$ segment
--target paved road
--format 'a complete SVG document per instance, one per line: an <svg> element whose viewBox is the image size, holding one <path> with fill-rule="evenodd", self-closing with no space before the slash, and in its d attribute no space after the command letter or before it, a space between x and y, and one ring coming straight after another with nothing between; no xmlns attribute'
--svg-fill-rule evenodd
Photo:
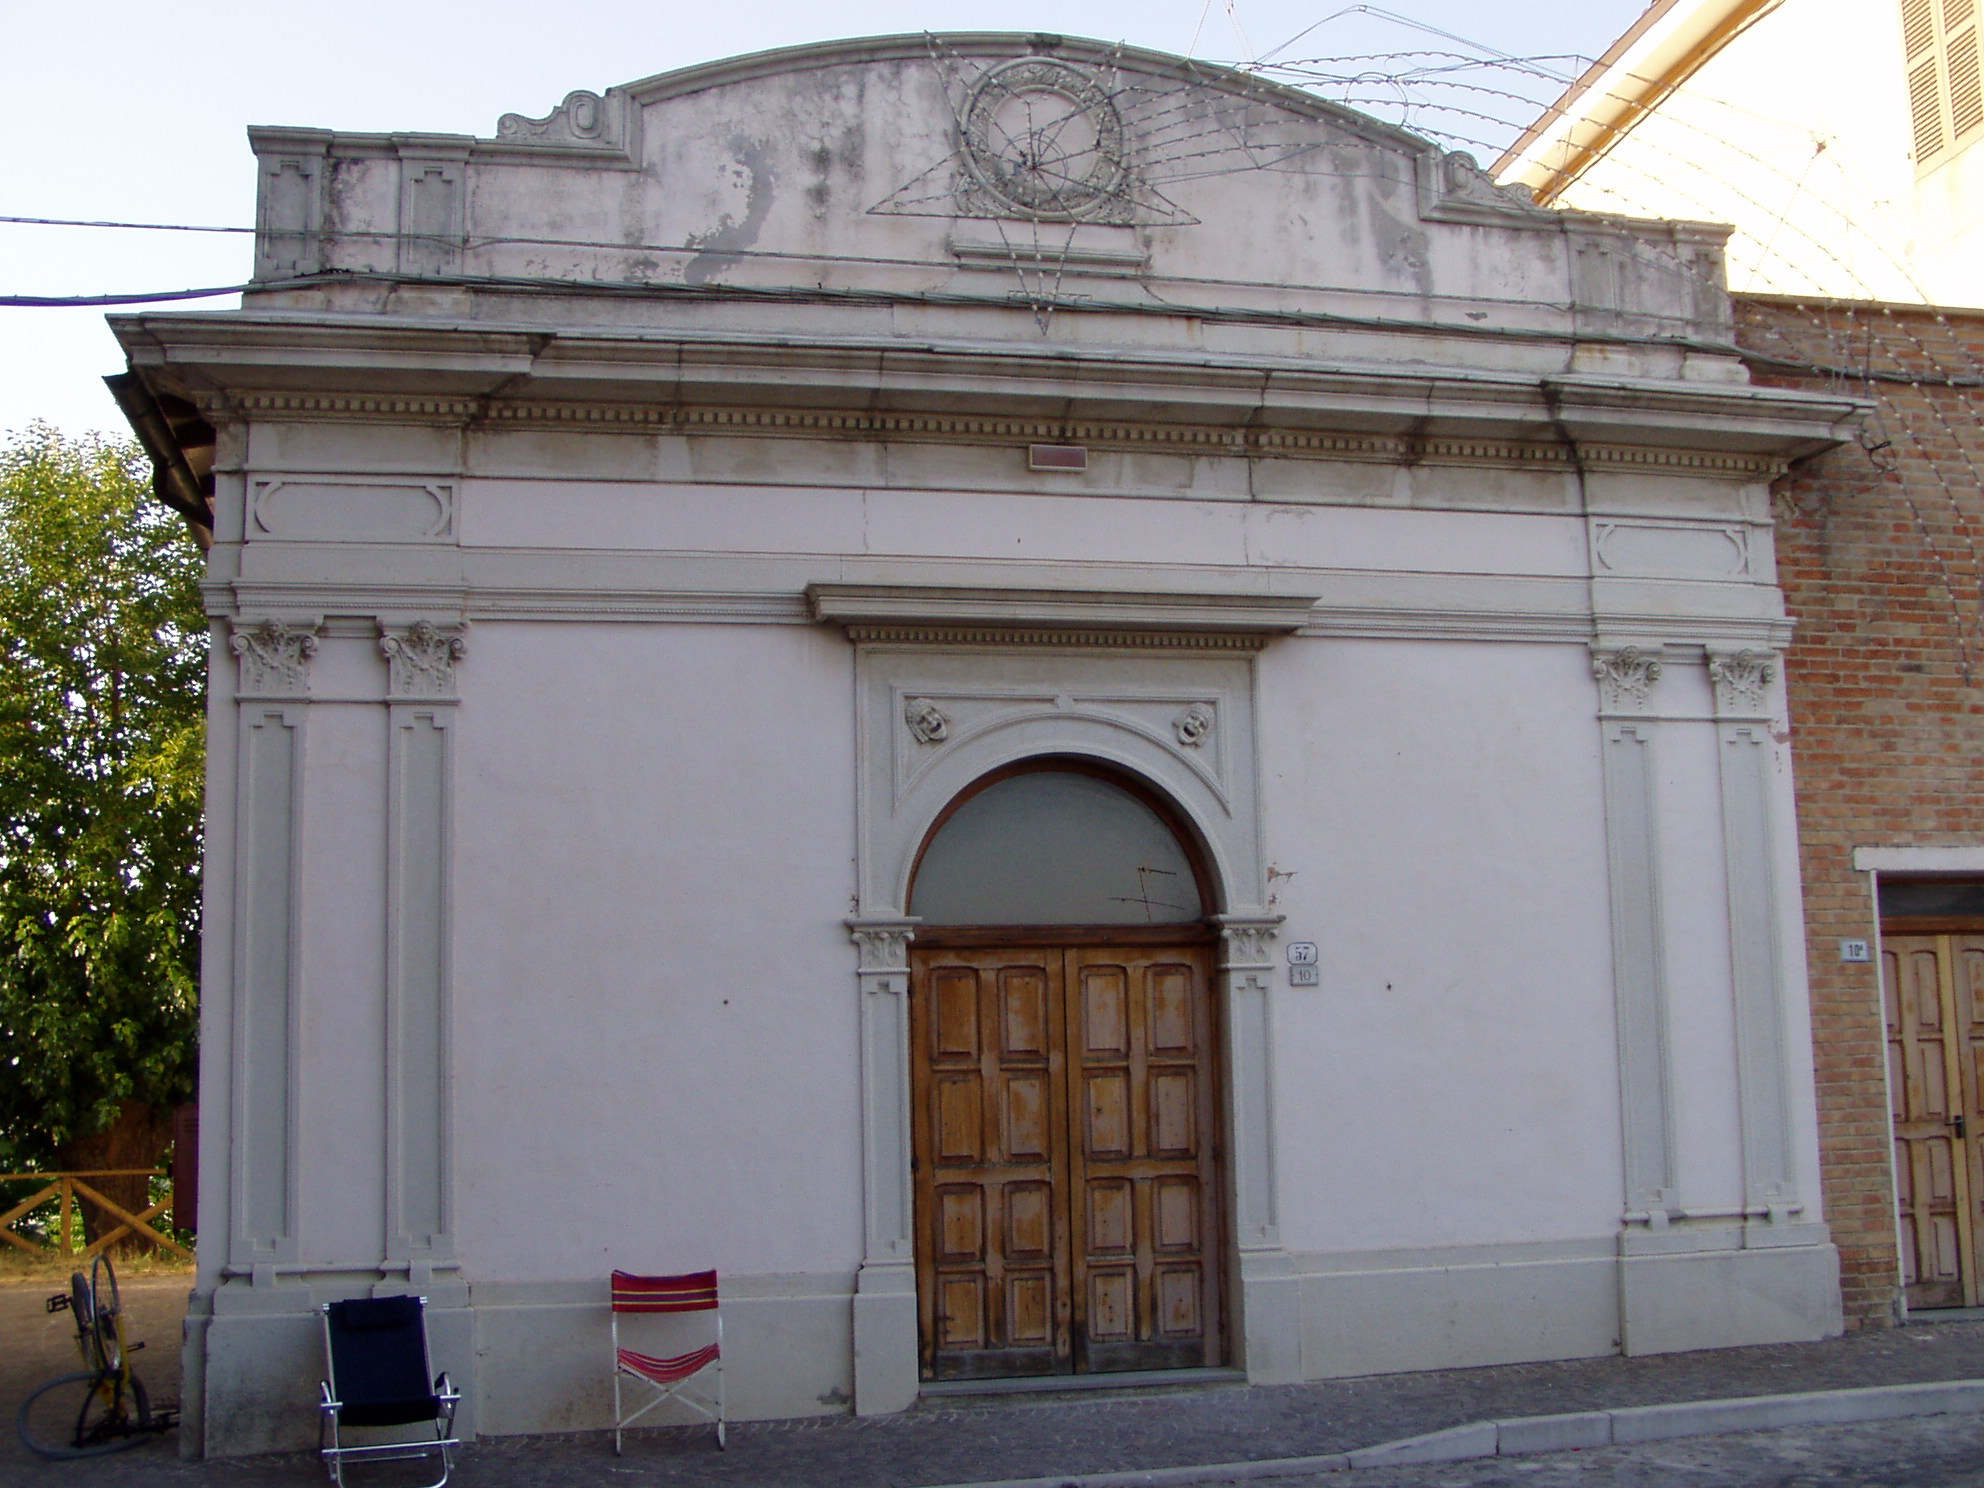
<svg viewBox="0 0 1984 1488"><path fill-rule="evenodd" d="M1273 1479L1266 1488L1638 1488L1984 1488L1984 1419L1948 1416L1882 1423L1741 1434L1538 1456ZM647 1439L616 1462L604 1437L479 1444L465 1451L453 1481L462 1488L566 1488L582 1484L620 1485L748 1483L806 1488L822 1479L788 1469L772 1476L736 1471L694 1442ZM180 1463L162 1443L116 1459L80 1464L39 1464L0 1469L0 1482L32 1488L294 1488L324 1482L319 1466L308 1455L211 1464ZM350 1473L352 1488L395 1488L423 1481L407 1466L376 1465ZM866 1480L882 1488L928 1480L888 1471ZM828 1471L827 1480L845 1481L841 1473Z"/></svg>
<svg viewBox="0 0 1984 1488"><path fill-rule="evenodd" d="M1750 1433L1520 1458L1497 1458L1432 1467L1380 1470L1272 1480L1271 1488L1532 1488L1820 1488L1977 1488L1984 1483L1984 1419L1947 1416L1896 1422Z"/></svg>

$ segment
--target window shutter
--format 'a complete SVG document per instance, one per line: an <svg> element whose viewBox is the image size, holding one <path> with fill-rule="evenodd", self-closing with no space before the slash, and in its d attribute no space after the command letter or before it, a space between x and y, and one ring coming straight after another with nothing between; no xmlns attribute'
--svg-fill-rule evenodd
<svg viewBox="0 0 1984 1488"><path fill-rule="evenodd" d="M1984 125L1984 89L1980 89L1979 36L1975 0L1945 0L1945 18L1951 138L1959 142Z"/></svg>
<svg viewBox="0 0 1984 1488"><path fill-rule="evenodd" d="M1936 58L1932 55L1909 71L1909 91L1913 130L1915 155L1918 165L1926 162L1943 148L1943 135Z"/></svg>
<svg viewBox="0 0 1984 1488"><path fill-rule="evenodd" d="M1918 168L1942 151L1945 140L1942 118L1941 85L1934 0L1902 0L1901 7L1914 152Z"/></svg>
<svg viewBox="0 0 1984 1488"><path fill-rule="evenodd" d="M1984 135L1984 78L1980 77L1980 0L1900 0L1913 149L1918 171L1934 163L1953 146L1959 148Z"/></svg>
<svg viewBox="0 0 1984 1488"><path fill-rule="evenodd" d="M1910 62L1933 48L1934 38L1934 25L1932 0L1902 0L1902 15L1906 53Z"/></svg>

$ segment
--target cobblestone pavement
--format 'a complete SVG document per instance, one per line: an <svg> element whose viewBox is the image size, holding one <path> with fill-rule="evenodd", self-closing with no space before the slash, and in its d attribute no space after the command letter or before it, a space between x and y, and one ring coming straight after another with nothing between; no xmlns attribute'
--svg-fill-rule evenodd
<svg viewBox="0 0 1984 1488"><path fill-rule="evenodd" d="M1248 1488L1602 1488L1984 1488L1984 1422L1974 1416L1942 1416L1890 1422L1735 1434L1579 1452L1256 1480ZM830 1467L817 1476L805 1469L720 1479L693 1470L657 1473L644 1451L615 1462L603 1437L578 1441L466 1450L453 1480L461 1488L565 1488L569 1486L732 1481L803 1487L818 1482L870 1481L879 1484L917 1480L882 1476L864 1480ZM30 1466L19 1478L0 1474L0 1481L35 1488L39 1485L102 1484L219 1488L295 1488L324 1482L317 1462L304 1454L225 1464L181 1464L155 1446L134 1455L87 1464ZM395 1488L422 1481L409 1466L377 1465L348 1472L350 1488ZM653 1453L674 1456L685 1444L650 1443ZM684 1455L693 1463L707 1460L691 1446Z"/></svg>
<svg viewBox="0 0 1984 1488"><path fill-rule="evenodd" d="M1984 1320L1858 1334L1826 1343L1460 1370L1271 1388L1221 1387L1146 1393L1086 1393L933 1401L895 1417L735 1425L728 1452L718 1453L707 1428L630 1433L626 1457L615 1461L603 1434L485 1440L464 1450L456 1480L465 1488L547 1488L596 1483L662 1488L924 1488L928 1485L1313 1455L1352 1449L1472 1421L1667 1402L1984 1376ZM1904 1488L1984 1484L1984 1417L1944 1417L1840 1427L1796 1429L1533 1457L1322 1475L1306 1481L1338 1488L1554 1488L1558 1483L1804 1485L1834 1483ZM44 1463L26 1456L9 1434L0 1452L0 1483L35 1488L284 1488L323 1480L308 1453L211 1463L180 1462L171 1437L118 1456L84 1463ZM349 1474L354 1488L391 1488L421 1481L407 1465L374 1465ZM3 1423L20 1392L6 1390Z"/></svg>
<svg viewBox="0 0 1984 1488"><path fill-rule="evenodd" d="M1984 1421L1976 1416L1943 1416L1891 1422L1733 1434L1623 1447L1512 1458L1495 1458L1427 1467L1383 1469L1269 1480L1257 1488L1600 1488L1883 1488L1977 1488L1984 1483Z"/></svg>

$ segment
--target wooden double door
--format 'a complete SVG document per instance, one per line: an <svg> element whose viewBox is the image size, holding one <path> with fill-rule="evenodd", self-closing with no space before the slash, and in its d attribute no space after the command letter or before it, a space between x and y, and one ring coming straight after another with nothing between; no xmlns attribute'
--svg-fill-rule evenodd
<svg viewBox="0 0 1984 1488"><path fill-rule="evenodd" d="M1901 1261L1908 1305L1913 1309L1976 1306L1984 1299L1984 1122L1984 932L1968 931L1884 932L1882 945Z"/></svg>
<svg viewBox="0 0 1984 1488"><path fill-rule="evenodd" d="M924 1378L949 1379L1204 1366L1222 1363L1224 1342L1216 1032L1207 945L1105 944L916 947L912 953L911 1040L917 1274Z"/></svg>

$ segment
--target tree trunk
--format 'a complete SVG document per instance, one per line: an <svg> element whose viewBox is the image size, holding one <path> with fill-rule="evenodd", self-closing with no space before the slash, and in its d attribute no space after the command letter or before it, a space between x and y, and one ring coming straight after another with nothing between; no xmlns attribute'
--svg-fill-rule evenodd
<svg viewBox="0 0 1984 1488"><path fill-rule="evenodd" d="M57 1153L61 1170L71 1172L158 1168L171 1138L170 1114L136 1101L123 1102L116 1120L101 1132L72 1140ZM132 1215L140 1214L150 1205L148 1177L136 1176L113 1178L87 1178L83 1181ZM86 1243L92 1244L121 1223L79 1194ZM151 1242L135 1232L122 1237L109 1248L116 1254L133 1254L154 1248Z"/></svg>

